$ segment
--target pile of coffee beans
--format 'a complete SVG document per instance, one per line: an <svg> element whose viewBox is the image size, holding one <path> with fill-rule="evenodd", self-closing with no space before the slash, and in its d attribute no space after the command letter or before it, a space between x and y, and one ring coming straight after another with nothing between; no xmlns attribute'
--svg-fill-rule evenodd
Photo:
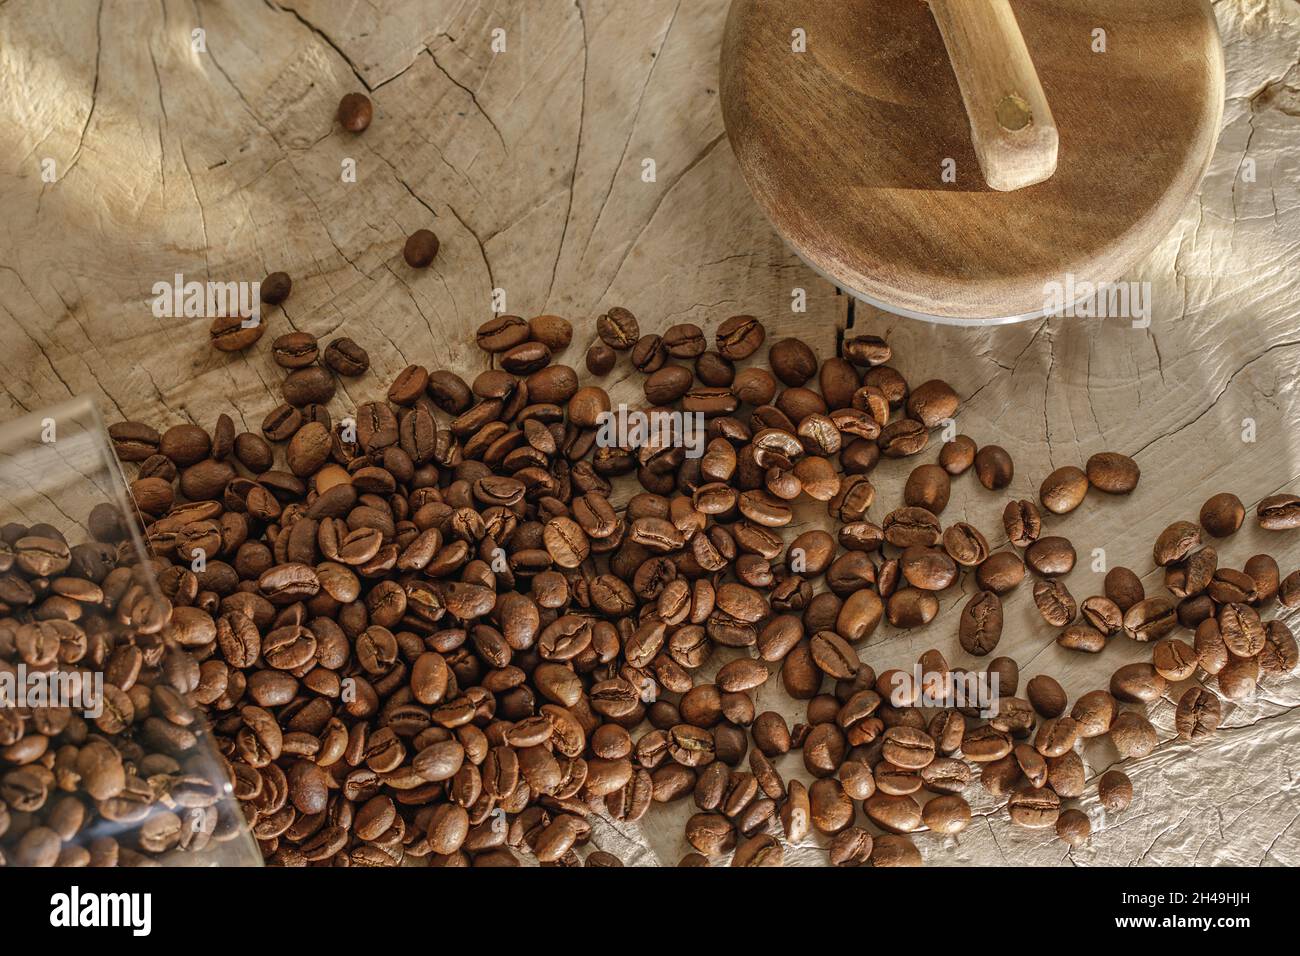
<svg viewBox="0 0 1300 956"><path fill-rule="evenodd" d="M959 396L942 380L909 386L882 338L859 334L823 363L796 338L767 343L763 324L744 314L721 321L711 339L691 322L644 336L632 311L614 307L597 319L585 366L597 379L625 360L644 375L645 412L699 413L707 429L699 458L671 439L627 447L600 440L612 396L554 359L575 337L561 316L494 316L475 332L493 367L468 382L451 370L411 366L345 422L331 420L332 376L365 372L366 354L346 339L324 349L302 332L276 338L272 356L288 371L281 404L250 434L221 415L212 433L188 423L162 431L127 421L110 429L119 458L140 467L132 489L173 619L166 632L195 661L194 680L177 685L211 720L246 819L269 862L286 865L515 865L529 857L548 865L582 865L595 813L634 823L659 803L693 801L682 865L780 866L784 848L822 834L833 865L918 865L912 832L960 833L973 819L965 791L977 779L1020 827L1051 828L1072 847L1089 840L1089 816L1067 803L1085 796L1086 772L1077 742L1107 735L1123 759L1148 755L1160 741L1143 708L1175 681L1202 678L1178 703L1178 734L1197 741L1218 727L1222 698L1239 699L1261 676L1295 668L1297 643L1283 624L1258 617L1269 602L1300 603L1300 571L1282 581L1275 561L1253 557L1242 572L1221 568L1199 535L1235 532L1245 511L1231 495L1210 499L1198 525L1175 524L1154 545L1171 597L1148 596L1134 571L1112 568L1102 593L1077 602L1061 580L1077 560L1073 543L1046 530L1037 502L1006 503L1003 547L968 522L941 523L953 480L970 470L990 492L1010 486L1015 466L1006 449L957 434L909 474L900 503L874 522L872 472L883 460L920 457L958 412ZM938 615L939 596L972 575L978 587L961 612L956 641L969 655L991 655L1003 633L1002 599L1031 576L1034 602L1062 647L1097 654L1114 638L1152 642L1152 664L1129 665L1072 703L1050 675L1021 684L1016 661L997 656L978 674L952 667L936 647L905 670L872 668L859 653L879 627L922 628ZM1053 516L1075 510L1089 492L1130 494L1139 482L1137 463L1106 452L1044 479L1039 502ZM784 693L807 706L802 723L756 707L757 693L779 674ZM1283 495L1259 505L1263 528L1300 525L1300 499ZM998 676L997 711L951 699L953 686ZM1133 799L1128 777L1109 769L1097 784L1102 807L1118 813ZM813 502L829 527L787 534ZM786 781L776 763L798 750L805 772ZM609 852L589 851L585 865L621 865ZM4 598L16 619L32 615ZM1172 635L1195 628L1194 645Z"/></svg>

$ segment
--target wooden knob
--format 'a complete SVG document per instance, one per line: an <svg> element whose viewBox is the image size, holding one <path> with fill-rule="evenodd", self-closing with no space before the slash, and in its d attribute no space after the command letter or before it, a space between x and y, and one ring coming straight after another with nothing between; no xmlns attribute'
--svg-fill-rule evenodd
<svg viewBox="0 0 1300 956"><path fill-rule="evenodd" d="M1057 171L1058 133L1049 105L1018 24L1008 0L928 0L960 88L971 128L972 143L987 185L998 191L1013 191L1045 181Z"/></svg>

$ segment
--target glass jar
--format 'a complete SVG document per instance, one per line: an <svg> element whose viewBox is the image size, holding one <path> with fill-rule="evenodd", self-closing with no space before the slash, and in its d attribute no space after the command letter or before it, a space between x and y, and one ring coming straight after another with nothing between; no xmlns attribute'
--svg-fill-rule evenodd
<svg viewBox="0 0 1300 956"><path fill-rule="evenodd" d="M98 412L90 399L77 398L0 425L0 866L260 865L261 858L232 790L228 769L190 696L200 677L193 651L174 640L173 605L156 576L163 565L148 556L120 469Z"/></svg>

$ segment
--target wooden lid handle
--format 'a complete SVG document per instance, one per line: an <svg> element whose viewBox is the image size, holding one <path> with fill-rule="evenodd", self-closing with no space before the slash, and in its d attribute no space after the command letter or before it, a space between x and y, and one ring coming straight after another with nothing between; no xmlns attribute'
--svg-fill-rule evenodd
<svg viewBox="0 0 1300 956"><path fill-rule="evenodd" d="M1044 92L1008 0L929 0L959 85L971 127L973 146L987 185L998 191L1011 191L1045 181L1055 173L1058 155L1058 132Z"/></svg>

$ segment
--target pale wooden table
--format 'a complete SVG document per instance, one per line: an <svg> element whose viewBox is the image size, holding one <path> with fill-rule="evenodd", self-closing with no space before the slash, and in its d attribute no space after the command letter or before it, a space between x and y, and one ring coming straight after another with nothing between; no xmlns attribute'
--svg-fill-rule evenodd
<svg viewBox="0 0 1300 956"><path fill-rule="evenodd" d="M375 360L371 377L345 381L334 403L339 414L376 393L409 361L471 373L483 365L471 331L490 314L492 289L504 289L509 313L559 312L579 330L565 361L579 367L597 313L617 303L632 308L646 330L689 319L709 328L736 311L761 316L772 339L796 334L829 356L848 313L845 300L782 246L748 197L721 126L716 71L725 0L529 0L363 3L323 0L136 3L0 1L0 417L8 418L82 392L98 400L107 418L211 424L221 410L255 431L283 375L269 359L269 338L291 328L356 338ZM980 332L931 327L857 308L854 330L886 335L909 379L947 378L963 397L959 427L979 441L1003 443L1018 463L1013 494L1032 497L1047 470L1110 448L1136 457L1144 475L1132 500L1089 499L1077 513L1051 523L1075 540L1084 559L1066 582L1079 599L1101 589L1086 557L1095 546L1159 584L1150 566L1149 543L1170 520L1192 517L1209 494L1232 489L1247 503L1300 485L1300 289L1300 6L1293 0L1219 0L1228 61L1228 99L1219 149L1198 201L1132 279L1154 283L1155 321L1144 331L1119 320L1050 321ZM1229 709L1219 735L1196 750L1168 740L1149 758L1126 765L1139 794L1128 812L1105 820L1090 786L1091 844L1067 855L1064 844L1014 828L989 801L976 802L977 822L957 840L917 836L927 862L1300 864L1300 679L1266 681L1257 701ZM294 293L258 347L233 357L209 349L204 320L156 319L149 308L155 281L256 279L275 268L294 275ZM1112 669L1150 651L1118 638L1100 659L1059 651L1023 589L1010 602L1001 652L1020 659L1023 679L1050 670L1075 694L1104 685ZM929 646L968 666L953 637L962 595L949 593L940 620L918 634L883 628L861 654L876 667L907 666ZM680 804L626 835L602 827L596 839L635 862L674 861L683 854ZM1300 539L1248 528L1221 548L1222 562L1238 566L1257 550L1275 553L1285 574L1300 564ZM1005 497L958 480L944 521L966 517L993 532ZM343 133L332 118L341 93L367 89L377 105L374 125L361 137ZM404 235L426 225L440 234L443 249L431 270L413 273L399 257ZM880 490L876 519L898 502L907 467L891 462L872 475ZM1115 759L1107 744L1084 751L1093 775ZM1151 708L1164 737L1171 737L1172 700ZM792 290L806 289L807 313L791 312ZM616 400L637 397L632 381L612 387ZM346 159L356 160L357 183L340 181ZM787 706L769 686L759 708ZM798 850L789 862L814 863L825 855ZM1242 442L1243 419L1253 419L1258 440ZM495 29L504 29L505 51L492 51ZM645 159L655 161L654 182L642 180Z"/></svg>

